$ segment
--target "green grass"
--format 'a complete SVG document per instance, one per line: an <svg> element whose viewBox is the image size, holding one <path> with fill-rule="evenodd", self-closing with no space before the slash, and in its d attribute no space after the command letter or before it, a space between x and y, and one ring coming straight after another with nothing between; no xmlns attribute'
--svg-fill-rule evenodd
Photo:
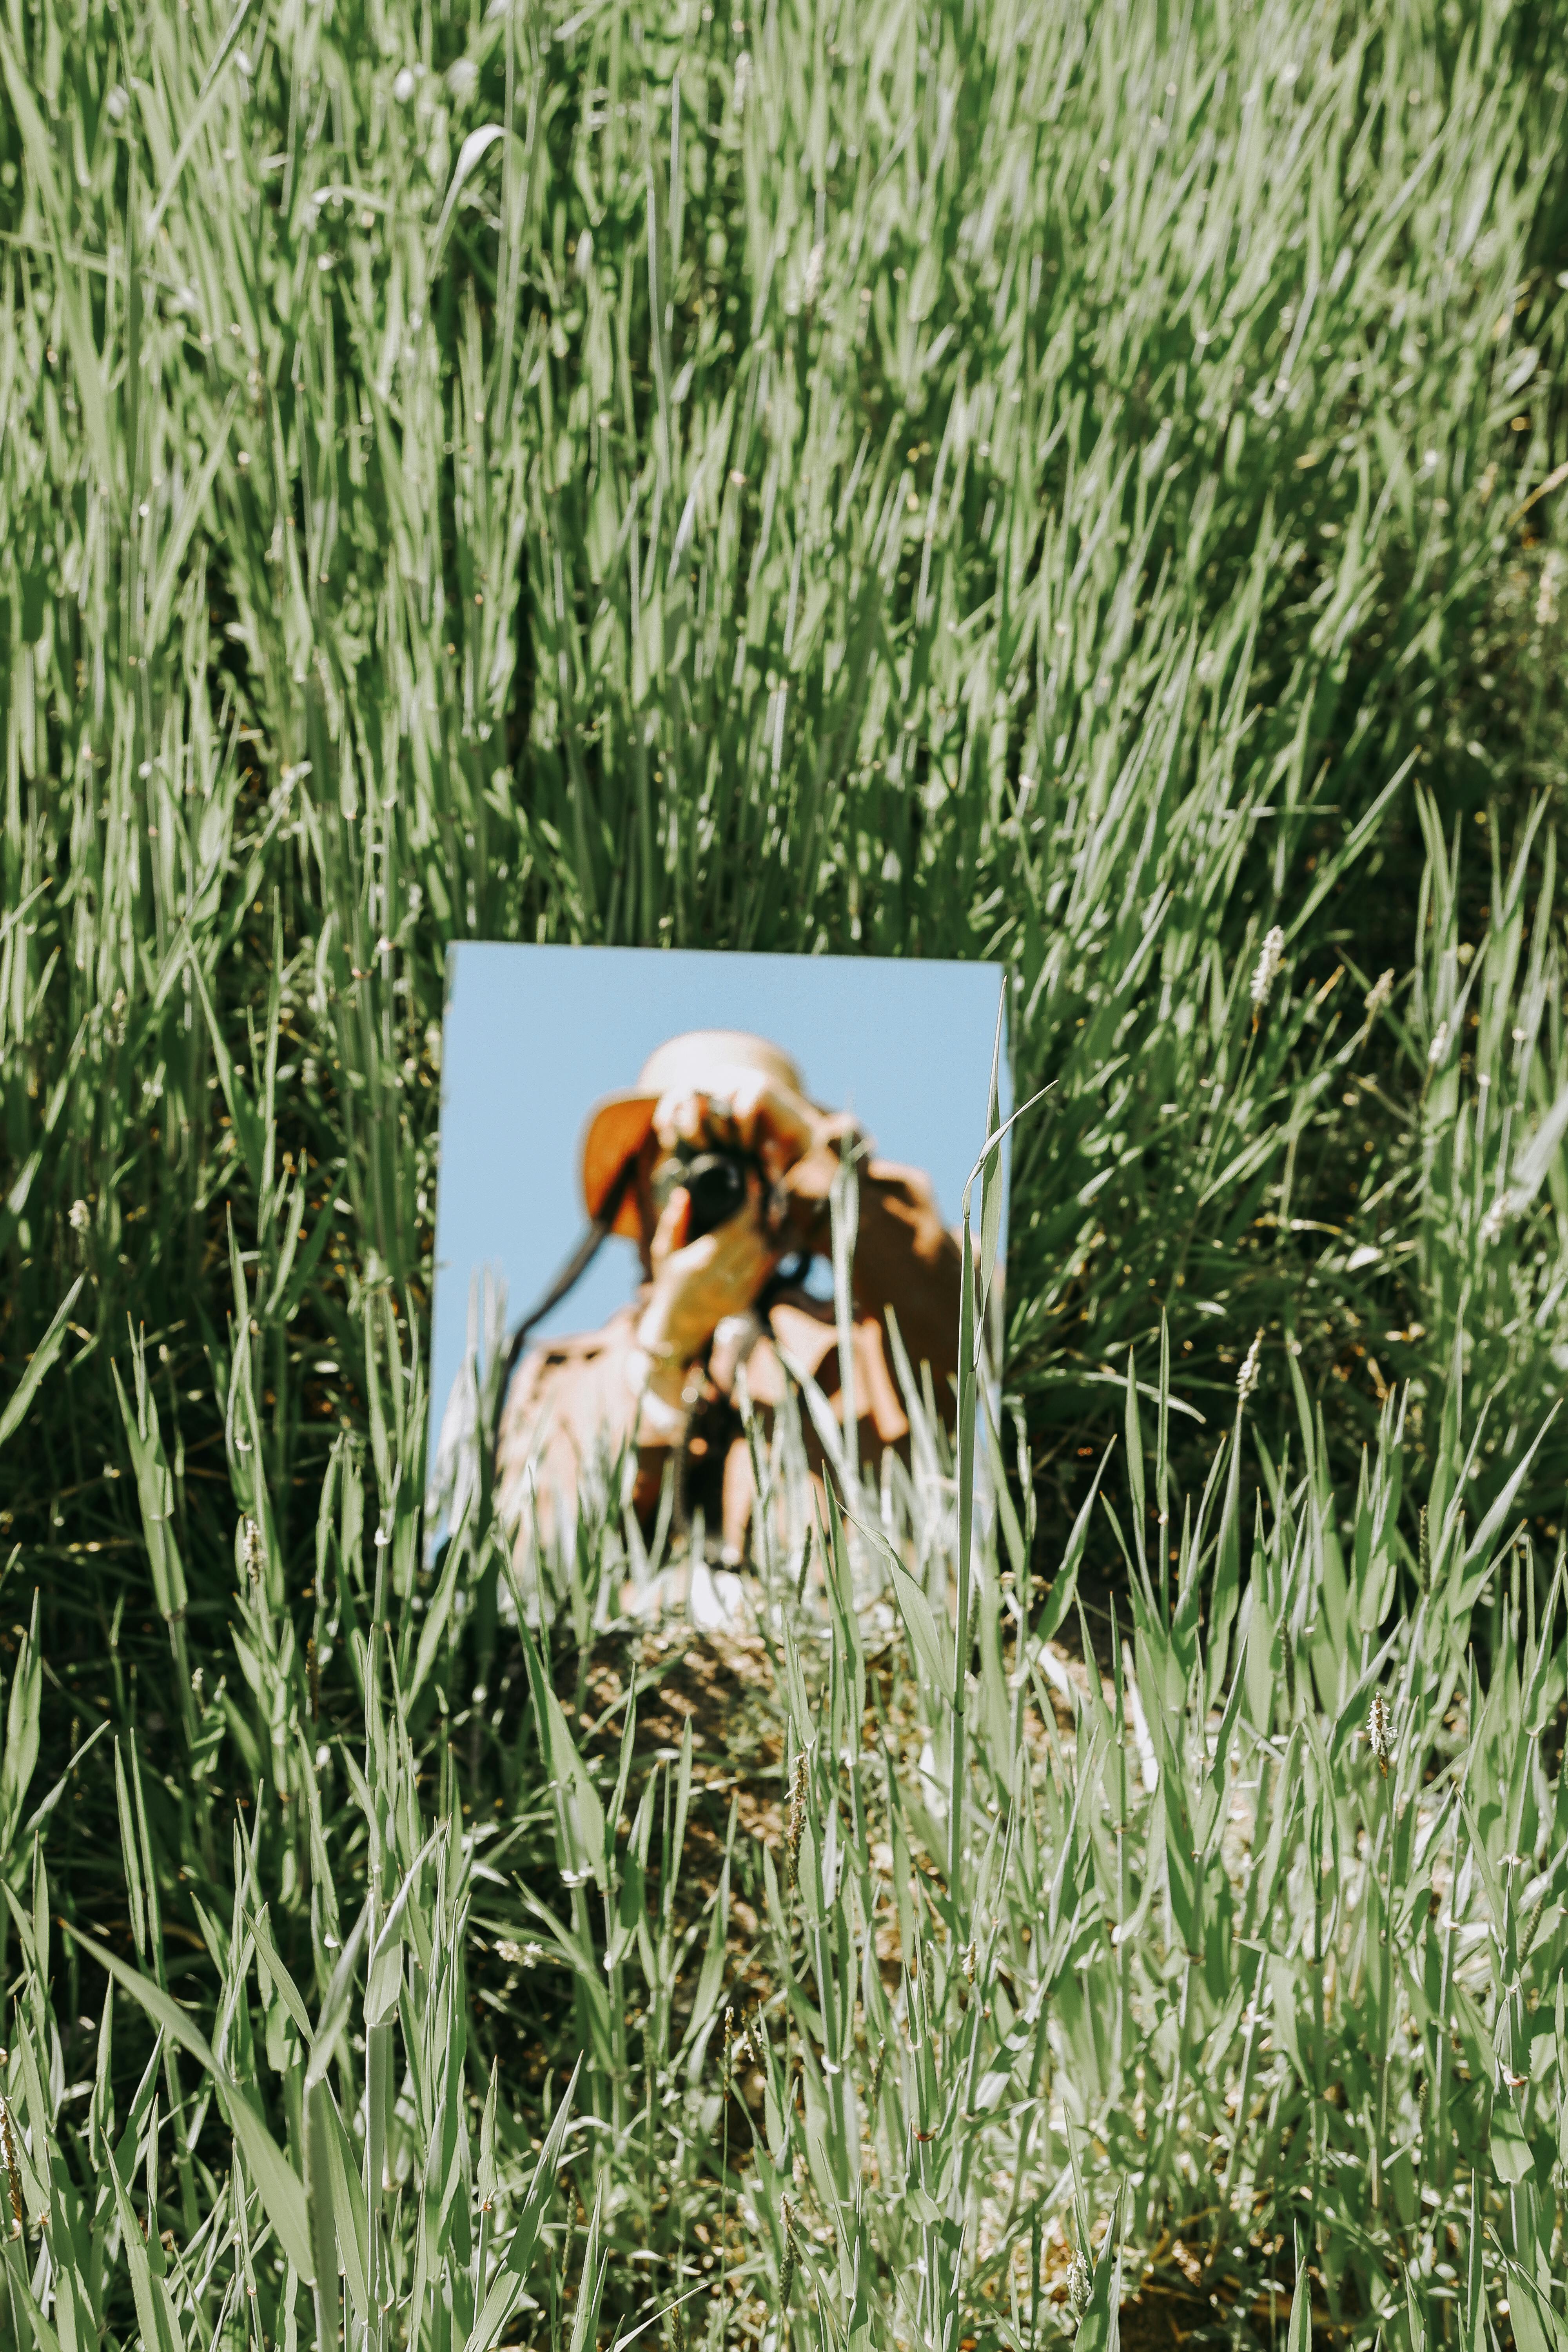
<svg viewBox="0 0 1568 2352"><path fill-rule="evenodd" d="M1391 1402L1359 1496L1335 1496L1305 1385L1289 1461L1275 1462L1241 1408L1201 1499L1174 1487L1165 1370L1146 1411L1130 1363L1116 1526L1129 1559L1126 1615L1112 1612L1107 1676L1073 1677L1047 1642L1071 1612L1089 1507L1043 1585L1028 1575L1028 1529L987 1479L974 1496L915 1398L914 1475L838 1474L846 1514L816 1525L797 1422L758 1442L765 1517L750 1645L627 1639L615 1591L654 1567L612 1526L516 1580L503 1545L466 1521L431 1591L419 1575L414 1492L391 1488L376 1531L353 1447L336 1451L304 1611L292 1610L269 1535L242 1526L228 1611L243 1685L195 1690L185 1733L149 1717L114 1736L123 1871L70 1841L76 1772L21 1820L39 1736L37 1617L16 1664L5 1775L15 2028L6 2084L26 2228L5 2249L16 2335L45 2347L109 2331L162 2347L292 2342L461 2346L620 2342L661 2322L667 2342L1026 2347L1111 2343L1124 2295L1211 2340L1484 2345L1505 2310L1517 2346L1559 2342L1568 2074L1563 1552L1544 1588L1508 1488L1469 1530L1464 1413L1455 1393L1414 1560L1400 1533L1404 1416ZM144 1421L142 1505L150 1547L167 1546L156 1405ZM721 1671L718 1707L662 1739L694 1664ZM372 1441L395 1473L417 1441L376 1414ZM233 1811L226 1739L255 1790ZM416 1407L418 1381L393 1360L389 1385Z"/></svg>
<svg viewBox="0 0 1568 2352"><path fill-rule="evenodd" d="M1555 836L1568 758L1562 692L1565 200L1560 14L1493 5L916 8L425 11L317 0L81 8L15 0L0 26L0 621L5 756L0 961L6 1737L0 1782L6 2070L26 2229L5 2251L17 2341L186 2347L415 2343L436 2351L726 2335L800 2345L1034 2348L1068 2326L1071 2252L1089 2260L1089 2352L1137 2284L1217 2336L1303 2335L1561 2352L1563 2160L1562 1639L1556 1559L1568 1428L1547 1418L1568 1359L1568 1090ZM840 1490L850 1532L769 1565L756 1652L634 1651L615 1596L641 1568L633 1530L605 1525L516 1601L485 1525L426 1573L418 1515L444 950L472 934L1005 958L1018 1090L1054 1084L1015 1155L1004 1500L985 1479L970 1549L974 1646L952 1647L962 1538L934 1475ZM1104 1677L1052 1692L1079 1565ZM1394 1714L1388 1779L1368 1759L1369 1671ZM741 2096L722 2100L723 2015L747 2036ZM1232 1441L1237 1380L1258 1332L1259 1381ZM1282 964L1257 1007L1253 974L1278 924Z"/></svg>

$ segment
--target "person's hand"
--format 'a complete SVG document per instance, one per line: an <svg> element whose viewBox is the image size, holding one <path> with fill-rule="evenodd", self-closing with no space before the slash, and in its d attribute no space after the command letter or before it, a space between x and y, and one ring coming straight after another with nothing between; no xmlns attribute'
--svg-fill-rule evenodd
<svg viewBox="0 0 1568 2352"><path fill-rule="evenodd" d="M637 1329L637 1344L649 1360L648 1387L667 1404L673 1404L682 1392L689 1367L706 1351L719 1325L728 1318L745 1315L779 1262L779 1253L763 1228L760 1196L753 1178L749 1208L716 1230L689 1242L686 1240L690 1199L682 1186L674 1191L660 1218L650 1249L652 1285Z"/></svg>
<svg viewBox="0 0 1568 2352"><path fill-rule="evenodd" d="M832 1133L832 1122L791 1090L748 1073L726 1097L688 1091L668 1093L655 1108L654 1129L661 1148L668 1153L681 1144L714 1149L736 1149L752 1154L761 1164L769 1187L776 1186L798 1161Z"/></svg>

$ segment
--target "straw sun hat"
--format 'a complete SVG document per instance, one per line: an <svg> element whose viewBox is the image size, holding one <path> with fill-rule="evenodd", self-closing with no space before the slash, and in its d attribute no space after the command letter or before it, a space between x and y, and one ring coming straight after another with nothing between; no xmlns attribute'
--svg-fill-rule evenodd
<svg viewBox="0 0 1568 2352"><path fill-rule="evenodd" d="M755 1034L717 1030L688 1033L665 1042L647 1061L633 1089L601 1099L591 1113L584 1134L581 1166L584 1195L590 1217L597 1217L622 1167L640 1151L650 1132L657 1105L667 1093L699 1093L722 1098L760 1076L774 1086L805 1098L805 1083L797 1067L781 1049ZM641 1231L636 1195L627 1194L610 1230L635 1240Z"/></svg>

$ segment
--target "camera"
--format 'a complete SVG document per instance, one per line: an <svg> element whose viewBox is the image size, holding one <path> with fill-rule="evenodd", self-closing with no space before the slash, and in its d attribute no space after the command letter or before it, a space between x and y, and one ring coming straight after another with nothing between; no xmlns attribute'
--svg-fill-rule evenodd
<svg viewBox="0 0 1568 2352"><path fill-rule="evenodd" d="M719 1229L745 1210L750 1195L751 1173L763 1174L759 1164L750 1154L681 1147L657 1165L653 1176L654 1197L661 1213L675 1190L682 1188L688 1192L689 1207L686 1238L689 1243Z"/></svg>

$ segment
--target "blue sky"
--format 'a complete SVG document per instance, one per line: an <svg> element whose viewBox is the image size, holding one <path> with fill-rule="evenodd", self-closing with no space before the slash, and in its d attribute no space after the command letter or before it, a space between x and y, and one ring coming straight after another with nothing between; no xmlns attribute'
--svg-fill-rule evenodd
<svg viewBox="0 0 1568 2352"><path fill-rule="evenodd" d="M689 1028L732 1028L768 1035L797 1062L814 1101L854 1112L886 1157L926 1170L947 1223L957 1225L965 1180L984 1140L990 1069L1002 981L1001 967L972 963L466 942L449 950L445 1028L431 1398L437 1424L466 1348L470 1276L487 1266L506 1281L509 1324L526 1314L586 1224L577 1173L578 1139L595 1100L633 1084L648 1054L668 1038ZM613 1238L539 1335L593 1329L630 1296L637 1276L633 1244ZM1004 1045L1003 1110L1011 1109Z"/></svg>

